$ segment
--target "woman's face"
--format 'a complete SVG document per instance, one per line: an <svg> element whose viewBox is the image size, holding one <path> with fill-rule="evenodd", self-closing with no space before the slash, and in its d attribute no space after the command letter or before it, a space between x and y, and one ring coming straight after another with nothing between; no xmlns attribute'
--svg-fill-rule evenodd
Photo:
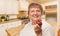
<svg viewBox="0 0 60 36"><path fill-rule="evenodd" d="M41 15L42 15L40 8L37 6L33 7L31 7L29 11L29 18L32 20L36 21L37 19L41 19Z"/></svg>

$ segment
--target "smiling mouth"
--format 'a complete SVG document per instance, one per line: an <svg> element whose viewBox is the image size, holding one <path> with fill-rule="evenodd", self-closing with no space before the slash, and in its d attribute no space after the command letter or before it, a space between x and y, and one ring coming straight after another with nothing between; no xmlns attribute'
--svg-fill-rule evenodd
<svg viewBox="0 0 60 36"><path fill-rule="evenodd" d="M40 16L37 15L33 15L33 17L38 18Z"/></svg>

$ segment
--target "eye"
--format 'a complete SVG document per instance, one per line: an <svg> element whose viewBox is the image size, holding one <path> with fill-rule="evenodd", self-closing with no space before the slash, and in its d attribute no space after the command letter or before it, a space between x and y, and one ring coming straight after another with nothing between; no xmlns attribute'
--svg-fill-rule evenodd
<svg viewBox="0 0 60 36"><path fill-rule="evenodd" d="M34 10L30 11L33 12L34 12Z"/></svg>
<svg viewBox="0 0 60 36"><path fill-rule="evenodd" d="M39 10L37 10L37 12L42 12Z"/></svg>

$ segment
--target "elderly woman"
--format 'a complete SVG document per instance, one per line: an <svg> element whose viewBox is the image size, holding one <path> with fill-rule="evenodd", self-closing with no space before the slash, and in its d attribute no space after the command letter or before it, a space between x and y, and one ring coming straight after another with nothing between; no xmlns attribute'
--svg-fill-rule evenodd
<svg viewBox="0 0 60 36"><path fill-rule="evenodd" d="M22 31L21 30L20 36L54 36L54 33L52 27L47 23L43 20L42 19L41 17L43 12L42 6L36 3L31 3L28 8L28 13L30 21L27 25L26 23L26 25Z"/></svg>

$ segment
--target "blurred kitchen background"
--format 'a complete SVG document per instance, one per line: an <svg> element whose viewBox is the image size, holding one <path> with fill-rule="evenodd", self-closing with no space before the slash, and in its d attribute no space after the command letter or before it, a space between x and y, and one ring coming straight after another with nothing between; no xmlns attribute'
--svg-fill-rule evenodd
<svg viewBox="0 0 60 36"><path fill-rule="evenodd" d="M60 15L59 12L57 9L58 9L58 1L57 0L0 0L0 27L2 29L6 28L10 26L10 27L15 24L15 26L17 26L17 24L15 23L14 24L12 22L16 22L17 21L20 26L21 23L20 23L20 20L23 20L23 19L28 19L28 6L30 3L35 2L41 4L43 6L43 10L45 11L43 12L42 19L47 21L53 28L55 32L55 36L57 36L58 35L58 31L60 29L59 25L60 25L60 19L59 19L60 18L59 15ZM8 24L7 26L4 25ZM5 27L3 28L3 27ZM10 23L11 23L11 24ZM10 25L9 25L10 24ZM59 31L60 32L60 31Z"/></svg>

